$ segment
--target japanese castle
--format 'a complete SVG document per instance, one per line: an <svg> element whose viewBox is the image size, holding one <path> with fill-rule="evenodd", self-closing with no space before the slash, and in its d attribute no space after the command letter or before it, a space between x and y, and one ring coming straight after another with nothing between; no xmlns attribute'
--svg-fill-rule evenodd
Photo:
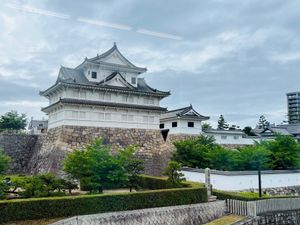
<svg viewBox="0 0 300 225"><path fill-rule="evenodd" d="M61 67L55 84L50 87L46 90L39 93L49 100L49 105L41 110L49 115L48 127L49 129L65 125L75 126L109 127L122 128L159 129L159 125L160 115L168 109L160 107L160 100L170 95L170 92L160 91L151 87L145 82L144 78L139 78L139 75L145 73L148 69L135 66L122 55L118 49L115 43L113 47L106 52L93 58L86 58L81 64L74 68Z"/></svg>

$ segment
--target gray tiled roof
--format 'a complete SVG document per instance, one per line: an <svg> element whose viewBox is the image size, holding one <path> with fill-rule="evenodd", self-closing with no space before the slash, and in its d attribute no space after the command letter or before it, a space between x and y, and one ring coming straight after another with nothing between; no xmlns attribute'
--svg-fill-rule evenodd
<svg viewBox="0 0 300 225"><path fill-rule="evenodd" d="M144 71L144 73L147 69L146 68L138 67L136 66L132 63L125 57L121 53L118 48L115 42L113 46L113 47L107 51L101 54L102 55L96 55L98 56L88 59L86 59L86 61L95 63L96 62L108 56L115 51L117 51L122 58L127 64L133 68L139 69Z"/></svg>
<svg viewBox="0 0 300 225"><path fill-rule="evenodd" d="M192 118L204 120L210 119L208 118L210 117L201 115L193 109L192 105L190 105L190 106L173 110L168 111L165 113L161 115L161 119L177 118L179 117L184 118ZM191 111L192 111L192 114L189 114L187 113Z"/></svg>
<svg viewBox="0 0 300 225"><path fill-rule="evenodd" d="M291 134L295 135L300 134L300 123L296 123L298 124L292 124L280 125L277 127L281 128L284 128Z"/></svg>
<svg viewBox="0 0 300 225"><path fill-rule="evenodd" d="M144 78L138 78L137 81L137 87L135 87L130 84L125 80L121 74L117 72L113 72L112 74L105 78L105 82L111 79L118 74L123 78L123 79L131 88L120 87L107 85L103 80L99 82L92 82L87 79L84 74L82 70L83 69L75 69L64 67L62 66L59 73L56 83L52 86L46 90L41 92L42 95L52 88L60 84L69 84L81 86L85 86L101 88L108 88L118 90L131 91L152 94L156 94L164 96L166 96L170 95L170 92L166 92L151 88L145 81Z"/></svg>
<svg viewBox="0 0 300 225"><path fill-rule="evenodd" d="M232 134L245 135L245 134L242 130L238 129L233 130L229 130L213 129L207 129L203 130L204 133L219 134Z"/></svg>
<svg viewBox="0 0 300 225"><path fill-rule="evenodd" d="M128 104L111 102L97 101L91 100L77 99L63 98L58 101L59 102L53 103L53 104L46 107L42 108L42 111L45 111L50 108L61 103L70 104L90 105L96 106L94 105L101 106L115 107L124 108L130 108L147 110L158 111L165 111L168 109L156 106L149 106L133 104Z"/></svg>

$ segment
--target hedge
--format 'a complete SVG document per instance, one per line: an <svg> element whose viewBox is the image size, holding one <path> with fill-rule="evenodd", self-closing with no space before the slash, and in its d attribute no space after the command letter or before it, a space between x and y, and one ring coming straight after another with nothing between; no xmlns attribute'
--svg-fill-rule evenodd
<svg viewBox="0 0 300 225"><path fill-rule="evenodd" d="M232 199L246 201L251 201L267 199L276 198L291 198L300 197L298 196L288 196L284 195L278 196L262 196L261 198L257 196L246 196L242 194L239 192L233 192L218 190L214 189L212 192L213 195L217 196L217 199L222 200Z"/></svg>
<svg viewBox="0 0 300 225"><path fill-rule="evenodd" d="M133 193L111 194L87 195L77 196L40 198L32 199L25 199L0 201L0 223L17 220L40 219L76 216L77 215L91 214L118 211L168 206L199 203L203 202L207 202L207 192L205 188L199 187L193 187L189 188L182 188L137 192Z"/></svg>
<svg viewBox="0 0 300 225"><path fill-rule="evenodd" d="M153 190L161 189L174 188L167 182L167 178L165 177L157 177L146 175L140 175L139 186L142 188ZM195 182L185 181L187 182L183 182L182 185L184 187L204 187L204 184L196 182Z"/></svg>

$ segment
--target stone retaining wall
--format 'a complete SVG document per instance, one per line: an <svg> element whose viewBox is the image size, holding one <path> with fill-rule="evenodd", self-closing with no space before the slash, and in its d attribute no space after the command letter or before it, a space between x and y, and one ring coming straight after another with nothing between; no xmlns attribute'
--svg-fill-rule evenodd
<svg viewBox="0 0 300 225"><path fill-rule="evenodd" d="M152 225L201 225L224 215L226 210L225 201L217 201L217 202L188 205L156 208L138 210L128 211L109 213L97 214L74 217L51 224L53 225L78 225L76 224L85 225L139 225L143 224Z"/></svg>
<svg viewBox="0 0 300 225"><path fill-rule="evenodd" d="M113 152L132 144L137 145L138 149L137 156L138 157L144 160L145 172L146 174L155 175L162 175L163 170L167 164L171 154L170 146L169 142L165 142L159 130L133 129L111 128L84 127L70 126L63 126L58 128L50 129L46 135L41 135L37 143L35 154L31 159L30 168L31 173L53 172L57 174L61 173L62 161L68 151L69 152L74 148L80 148L94 138L99 137L103 138L104 144L110 144Z"/></svg>
<svg viewBox="0 0 300 225"><path fill-rule="evenodd" d="M38 137L38 136L34 135L7 133L1 133L0 136L0 149L3 149L5 153L6 154L11 157L12 161L10 165L10 170L7 172L12 173L26 173L28 172L28 168L29 162L32 157L34 153L34 147L37 141Z"/></svg>
<svg viewBox="0 0 300 225"><path fill-rule="evenodd" d="M296 210L298 211L287 211L270 213L258 216L259 217L252 218L248 218L242 221L232 224L235 225L299 225L300 223L300 210Z"/></svg>
<svg viewBox="0 0 300 225"><path fill-rule="evenodd" d="M287 187L266 188L263 188L262 191L265 195L266 194L273 196L283 195L294 196L300 196L300 186L289 186ZM260 191L257 189L249 189L244 191L249 192L253 192L257 193Z"/></svg>

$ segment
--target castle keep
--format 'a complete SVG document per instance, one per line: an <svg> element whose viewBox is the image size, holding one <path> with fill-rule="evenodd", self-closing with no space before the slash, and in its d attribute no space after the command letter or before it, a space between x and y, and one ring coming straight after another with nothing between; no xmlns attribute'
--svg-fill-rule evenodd
<svg viewBox="0 0 300 225"><path fill-rule="evenodd" d="M105 143L112 145L112 152L131 144L136 144L139 148L137 156L145 161L145 172L154 175L161 175L170 155L170 145L164 141L159 129L159 123L160 115L167 109L160 107L160 101L171 93L151 88L140 75L146 72L146 68L137 67L125 58L115 45L106 52L93 58L87 58L75 68L61 67L55 84L39 94L49 99L49 105L41 110L49 116L47 134L39 136L34 148L28 170L32 173L50 172L61 173L61 163L67 152L76 147L80 147L96 137L102 137Z"/></svg>

